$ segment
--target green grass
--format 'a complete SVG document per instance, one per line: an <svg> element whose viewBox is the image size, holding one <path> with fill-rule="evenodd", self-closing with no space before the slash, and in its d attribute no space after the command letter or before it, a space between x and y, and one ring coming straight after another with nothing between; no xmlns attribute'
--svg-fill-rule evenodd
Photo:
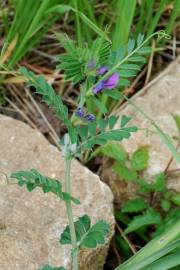
<svg viewBox="0 0 180 270"><path fill-rule="evenodd" d="M177 265L179 265L180 243L180 221L178 221L178 222L172 225L165 233L158 237L152 240L144 247L132 257L124 263L115 269L116 270L166 270L171 268ZM169 254L173 255L173 257L168 257Z"/></svg>
<svg viewBox="0 0 180 270"><path fill-rule="evenodd" d="M116 50L120 47L119 46L127 43L131 29L132 24L135 13L136 4L136 0L128 0L130 1L124 0L118 0L115 6L116 14L116 19L115 17L116 23L114 26L112 40L112 45L114 50Z"/></svg>
<svg viewBox="0 0 180 270"><path fill-rule="evenodd" d="M81 48L86 40L91 45L95 37L95 32L98 33L100 28L102 32L101 35L107 31L104 30L108 27L109 36L112 40L113 49L116 50L121 45L127 42L127 41L130 36L137 36L138 33L145 33L147 37L156 30L160 21L165 8L168 4L174 7L165 27L164 27L168 34L172 33L175 24L177 19L180 14L180 0L176 0L172 1L168 0L161 0L157 1L151 0L146 1L146 0L139 1L133 0L122 0L112 1L110 5L108 1L103 1L103 6L102 10L98 1L93 1L92 4L87 0L71 0L67 1L59 0L47 0L41 1L27 0L12 0L7 7L3 7L0 13L1 25L0 31L6 33L1 54L4 54L8 48L13 42L17 41L5 62L10 69L19 61L33 48L38 44L43 36L53 25L55 21L59 19L59 14L55 14L53 11L49 13L47 11L60 4L69 5L77 10L69 20L75 25L75 30L78 43ZM14 15L12 23L8 17L9 10L14 10Z"/></svg>
<svg viewBox="0 0 180 270"><path fill-rule="evenodd" d="M29 1L23 0L14 0L13 3L14 13L14 17L7 35L4 41L4 45L2 51L5 54L7 49L8 51L8 47L15 43L13 47L14 47L9 56L6 63L9 68L13 67L26 53L36 46L43 36L58 18L59 17L46 12L61 1L59 0L47 0L41 1L27 0Z"/></svg>
<svg viewBox="0 0 180 270"><path fill-rule="evenodd" d="M174 5L174 9L173 10L170 18L167 25L166 26L165 31L169 34L171 34L173 30L175 22L176 22L176 18L179 18L180 21L180 0L176 0Z"/></svg>

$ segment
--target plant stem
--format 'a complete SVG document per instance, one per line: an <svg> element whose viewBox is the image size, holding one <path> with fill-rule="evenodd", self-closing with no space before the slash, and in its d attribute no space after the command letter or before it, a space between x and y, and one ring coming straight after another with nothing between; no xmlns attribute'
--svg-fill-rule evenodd
<svg viewBox="0 0 180 270"><path fill-rule="evenodd" d="M78 249L76 236L74 223L73 218L73 214L72 210L71 201L69 200L70 201L66 201L66 207L68 219L70 232L72 245L72 270L79 270L78 259ZM70 157L66 157L65 163L66 161L66 165L65 170L66 168L65 177L65 192L69 194L71 194L71 164L72 158Z"/></svg>

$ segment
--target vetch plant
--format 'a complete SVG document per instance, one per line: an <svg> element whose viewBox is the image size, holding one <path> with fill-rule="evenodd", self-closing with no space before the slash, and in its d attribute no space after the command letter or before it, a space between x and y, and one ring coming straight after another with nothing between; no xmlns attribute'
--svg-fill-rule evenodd
<svg viewBox="0 0 180 270"><path fill-rule="evenodd" d="M92 151L95 146L103 145L110 141L121 141L130 137L132 133L137 131L137 127L129 125L130 118L126 116L122 116L118 125L118 117L113 115L107 116L108 109L101 100L101 95L105 94L116 99L120 97L120 92L114 88L129 81L122 78L134 76L139 69L138 63L146 59L140 54L144 54L150 48L143 47L150 38L157 34L161 36L165 34L159 31L143 41L143 35L139 35L137 41L133 40L129 40L128 45L115 52L112 51L109 41L104 40L103 37L97 39L94 44L92 50L85 46L84 49L76 47L73 41L67 37L59 36L67 53L60 55L61 64L58 66L65 71L66 78L72 80L75 84L80 82L80 93L78 99L78 105L72 116L69 115L68 108L63 102L61 98L46 81L43 76L37 76L32 72L23 67L19 70L26 78L29 85L36 89L37 94L41 95L44 102L54 110L57 116L66 128L66 134L59 141L65 162L65 181L63 186L59 180L47 177L43 175L35 169L28 171L21 171L12 173L11 177L17 179L19 187L25 186L30 192L37 188L41 188L44 193L51 192L65 202L68 220L68 224L59 239L60 244L65 245L71 245L71 254L72 270L79 270L79 250L83 248L94 248L105 243L107 235L109 231L109 226L105 220L100 220L95 224L91 224L91 220L89 216L85 215L74 220L72 208L73 203L78 205L80 201L71 195L71 166L73 158L80 157L85 150ZM46 264L41 270L61 270L66 269L63 267L52 267Z"/></svg>
<svg viewBox="0 0 180 270"><path fill-rule="evenodd" d="M97 120L92 113L83 111L82 107L78 107L73 117L69 118L67 107L63 103L60 97L55 92L51 86L46 82L43 76L36 76L23 67L21 70L28 80L29 85L35 87L38 94L42 95L42 100L54 109L57 115L67 128L67 132L59 143L60 143L65 162L66 169L65 178L65 186L63 187L60 181L44 176L34 169L27 171L22 171L16 172L11 175L12 178L17 178L19 187L25 186L30 192L37 188L41 188L44 193L52 192L52 193L65 202L67 213L69 223L60 237L60 244L65 245L71 244L72 248L71 250L72 260L72 270L79 270L78 253L81 248L94 248L105 243L105 238L109 231L109 225L103 220L98 221L95 225L91 225L91 218L87 215L80 217L74 222L72 210L72 203L79 204L79 200L71 196L71 167L72 159L79 156L86 149L92 149L96 145L101 145L107 143L107 141L120 141L125 138L129 138L132 132L136 131L138 127L130 126L123 116L119 128L113 129L118 119L117 117L113 116ZM46 265L42 269L64 269L62 268L52 268ZM74 118L78 118L81 123L75 124Z"/></svg>

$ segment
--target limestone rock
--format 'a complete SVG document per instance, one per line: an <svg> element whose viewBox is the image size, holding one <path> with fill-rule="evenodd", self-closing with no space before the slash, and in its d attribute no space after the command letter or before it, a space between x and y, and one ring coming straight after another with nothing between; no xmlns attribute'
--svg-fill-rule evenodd
<svg viewBox="0 0 180 270"><path fill-rule="evenodd" d="M175 147L176 147L177 143L173 138L178 136L177 128L171 114L176 114L180 115L180 57L176 62L172 63L162 74L159 78L153 81L150 86L141 91L131 99L135 104L149 115L162 129L166 133L170 136ZM154 175L165 170L172 155L157 133L154 130L148 121L144 116L135 110L132 106L126 104L119 114L124 115L132 116L131 125L135 125L139 127L140 130L132 135L131 138L122 142L123 145L130 156L135 150L144 145L148 145L150 157L149 166L145 174L149 180L152 180ZM122 183L114 173L111 174L108 167L102 176L111 187L116 199L119 203L126 198L133 198L135 195L135 187L130 183ZM167 184L168 188L173 189L180 192L180 172L177 172L170 176ZM180 164L174 161L170 165L169 170L173 170L180 169ZM151 131L147 132L142 130L147 128Z"/></svg>
<svg viewBox="0 0 180 270"><path fill-rule="evenodd" d="M36 190L31 193L14 185L5 185L5 179L2 173L11 173L19 170L35 168L45 175L62 180L64 173L64 163L61 154L58 149L51 145L38 131L34 130L27 125L21 122L2 115L0 115L0 128L1 132L0 139L0 185L0 269L5 270L36 270L47 263L53 266L63 266L70 269L70 251L68 246L61 246L58 241L61 233L67 224L66 213L64 203L59 201L56 197L50 194L43 194L40 190ZM87 270L99 270L103 268L110 240L112 236L114 228L113 208L112 203L113 197L109 188L94 174L74 160L72 171L73 182L72 195L80 199L82 204L73 208L75 218L83 215L86 213L91 216L93 223L101 219L106 220L112 228L107 240L107 244L94 250L83 250L80 255L80 269Z"/></svg>

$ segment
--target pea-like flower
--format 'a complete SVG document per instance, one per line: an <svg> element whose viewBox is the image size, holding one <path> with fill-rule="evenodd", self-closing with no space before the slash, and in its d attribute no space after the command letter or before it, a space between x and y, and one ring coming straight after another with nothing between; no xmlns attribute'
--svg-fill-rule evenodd
<svg viewBox="0 0 180 270"><path fill-rule="evenodd" d="M108 68L105 66L100 67L97 71L97 75L104 75L106 72L107 74Z"/></svg>
<svg viewBox="0 0 180 270"><path fill-rule="evenodd" d="M119 74L117 73L113 73L105 82L105 88L109 89L113 89L114 88L118 85L119 79Z"/></svg>
<svg viewBox="0 0 180 270"><path fill-rule="evenodd" d="M84 112L83 108L79 107L78 107L75 113L76 115L77 116L81 118L84 117Z"/></svg>
<svg viewBox="0 0 180 270"><path fill-rule="evenodd" d="M92 122L95 120L95 116L92 114L90 113L86 115L86 117L87 121Z"/></svg>
<svg viewBox="0 0 180 270"><path fill-rule="evenodd" d="M108 79L100 81L93 89L94 90L92 90L94 94L96 94L103 91L103 90L107 89L111 89L115 88L118 84L119 80L119 74L117 73L113 73Z"/></svg>

